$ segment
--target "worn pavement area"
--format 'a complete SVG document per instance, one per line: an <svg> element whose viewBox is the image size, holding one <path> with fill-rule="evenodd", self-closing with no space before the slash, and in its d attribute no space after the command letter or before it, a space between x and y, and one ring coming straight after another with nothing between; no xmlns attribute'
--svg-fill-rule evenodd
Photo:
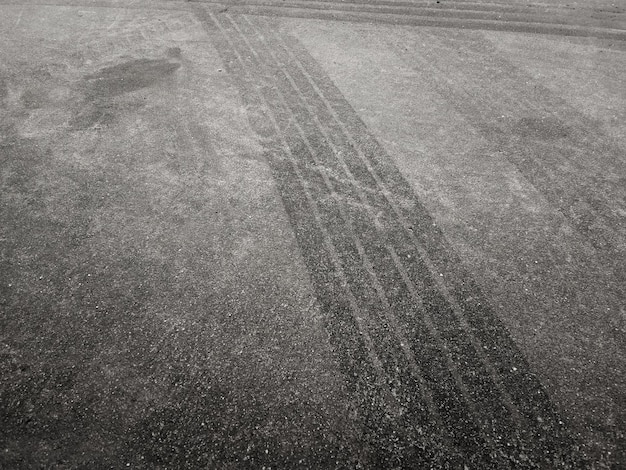
<svg viewBox="0 0 626 470"><path fill-rule="evenodd" d="M0 469L214 468L626 469L626 0L252 0L193 2L153 0L0 0Z"/></svg>

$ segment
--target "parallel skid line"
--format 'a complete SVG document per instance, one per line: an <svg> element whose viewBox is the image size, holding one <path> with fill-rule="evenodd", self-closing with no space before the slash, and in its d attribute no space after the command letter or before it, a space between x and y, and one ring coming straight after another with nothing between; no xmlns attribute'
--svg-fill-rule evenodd
<svg viewBox="0 0 626 470"><path fill-rule="evenodd" d="M312 118L317 124L324 136L326 140L332 148L334 153L341 162L345 173L348 177L358 193L362 203L368 212L375 228L379 235L384 235L381 225L367 200L367 196L363 193L363 189L346 164L342 157L342 151L337 148L329 134L324 128L318 117L309 109ZM397 255L392 253L393 248L386 244L385 247L389 252L393 259L399 259L395 264L396 268L402 273L406 274L406 270ZM322 101L324 101L324 96L311 80L307 73L307 78L312 87L315 89ZM377 185L376 190L383 194L389 193L385 187L380 185L380 180L376 180ZM348 139L352 139L351 143L356 147L354 140L343 126L341 130ZM302 92L298 88L292 78L290 78L291 84L302 96ZM401 219L397 217L396 222L403 228ZM331 117L341 126L341 122L337 120L335 114ZM291 54L297 64L301 65L297 58ZM431 274L436 278L436 273L431 269ZM284 42L281 42L285 50L289 53L288 48L284 47ZM483 361L488 365L488 360L483 357ZM371 167L367 167L373 175ZM410 284L414 289L415 287L411 282ZM410 229L408 233L413 233ZM421 301L422 299L414 299ZM386 206L381 209L386 209ZM512 413L515 410L511 409Z"/></svg>
<svg viewBox="0 0 626 470"><path fill-rule="evenodd" d="M344 274L334 247L331 242L328 234L322 222L317 208L308 188L308 184L301 176L293 162L294 158L289 148L284 140L280 135L279 127L263 95L259 93L259 96L263 102L263 106L275 129L278 130L276 136L282 140L283 149L287 155L291 158L294 169L304 193L314 215L318 227L324 238L324 243L325 247L331 255L334 267L341 280L341 284L345 289L345 293L349 300L351 307L355 313L354 317L359 328L359 332L368 346L367 347L371 362L379 372L381 371L380 361L373 352L372 341L363 327L362 318L353 295L349 290L349 285ZM229 42L228 35L212 13L208 12L211 19L226 39ZM244 62L236 48L231 45L232 50L238 60L241 64L241 68L244 73L248 73Z"/></svg>
<svg viewBox="0 0 626 470"><path fill-rule="evenodd" d="M362 193L359 185L341 156L342 152L337 148L314 112L308 107L309 113L331 148L332 154L336 156L341 163L344 171L358 192L362 204L367 210L376 228L377 233L381 235L380 230L372 213L370 206ZM449 370L455 378L462 395L465 399L476 421L481 422L480 415L475 408L470 397L470 393L460 377L457 366L451 361L450 357L446 355ZM390 255L390 259L396 264L395 268L404 273L403 280L408 283L415 300L420 306L423 302L417 297L415 287L408 280L402 264L391 247L385 246ZM363 256L368 264L368 268L381 298L388 310L392 309L392 304L386 296L383 289L371 264L364 252ZM445 351L449 349L436 330L427 312L423 312L430 334L437 344L442 344ZM287 70L282 67L282 71L288 79L292 88L298 93L302 101L306 104L303 94ZM408 359L417 366L413 353L405 347ZM268 45L266 47L280 68L280 63ZM396 329L400 329L396 319L387 319ZM499 426L501 433L511 429L509 423L504 426ZM399 337L403 344L407 345L404 334L400 332ZM516 410L512 409L511 413L519 418ZM248 18L244 18L253 28L254 26ZM509 407L513 408L510 402L510 398L505 398L509 403ZM499 391L506 396L506 392ZM367 225L372 226L371 221Z"/></svg>
<svg viewBox="0 0 626 470"><path fill-rule="evenodd" d="M301 176L297 170L294 158L284 137L281 137L283 149L289 154L302 186L307 192L307 199L312 209L315 213L316 221L320 229L324 234L324 242L327 246L328 251L332 253L333 262L335 271L340 275L343 280L341 284L347 292L350 299L350 309L359 327L359 334L367 344L367 351L371 361L375 366L376 374L379 378L378 382L384 383L384 373L381 369L380 361L373 353L374 349L373 342L369 337L360 318L361 316L355 299L350 291L346 281L345 276L338 260L339 257L331 243L330 238L323 225L313 199L308 192L307 188L308 184ZM362 370L363 364L353 363L352 368L357 371L353 374L359 380L370 380L366 370ZM375 412L383 413L383 410L377 410L376 401L380 402L380 397L369 394L370 398L366 396L362 397ZM227 34L214 16L209 12L210 18L230 44L230 40ZM243 71L247 74L245 67L245 63L237 51L235 47L231 46L242 66ZM274 117L269 112L267 116L271 119L274 128L280 130L280 127ZM264 108L269 110L266 99L258 90L256 92L264 103ZM395 434L395 430L391 428L387 429L382 429L391 437ZM362 387L362 391L367 392L371 387L366 384ZM376 443L378 438L383 436L374 435L370 437ZM383 397L383 405L390 400ZM348 369L348 378L352 374ZM376 418L375 422L380 420L380 418ZM340 341L347 338L339 338ZM383 396L387 390L383 390Z"/></svg>
<svg viewBox="0 0 626 470"><path fill-rule="evenodd" d="M611 28L601 21L614 21L615 14L598 16L598 11L590 18L596 25L582 25L576 22L576 17L571 10L550 6L521 7L497 5L481 5L442 3L437 5L424 3L416 4L407 3L379 2L365 3L359 2L313 1L290 0L286 1L265 0L243 1L228 4L222 0L193 0L212 4L228 6L235 13L263 14L274 13L280 15L281 10L289 16L298 16L299 11L302 17L326 17L340 19L352 19L360 15L373 21L405 23L431 21L458 22L466 21L468 25L482 25L486 27L498 25L510 26L525 29L531 32L555 32L570 35L592 35L596 34L623 35L622 39L626 39L626 35L620 23L615 21L615 27Z"/></svg>
<svg viewBox="0 0 626 470"><path fill-rule="evenodd" d="M397 349L397 345L406 345L407 341L402 335L394 318L384 304L385 299L380 297L381 290L378 286L379 301L383 305L374 305L366 310L373 311L378 317L378 321L368 321L369 327L379 332L375 336L380 338L385 333L376 325L380 324L391 326L392 331L396 338L390 344L388 339L384 340L388 346L382 348L382 355L389 357L390 353L386 353L385 349L392 348ZM417 387L428 405L430 403L429 409L430 413L436 416L437 411L432 405L432 400L428 398L428 393L414 361L408 356L408 368L406 363L398 371L394 371L393 363L400 358L392 354L390 358L384 361L385 369L396 385L402 385L404 375L401 370L408 369L408 373L417 383ZM333 204L337 206L341 217L361 259L364 268L373 278L375 285L378 282L365 253L364 247L356 236L348 218L343 210L341 201L324 172L322 172L322 177L327 188L335 202ZM262 66L262 60L259 56L259 52L250 43L243 32L229 15L225 15L233 24L256 59L258 64ZM301 126L296 125L298 132L307 146L308 153L314 160L316 153ZM420 404L410 398L411 387L406 391L406 386L402 386L405 390L400 389L400 393L409 398L405 402L405 406L414 407ZM284 107L290 109L282 92L279 92ZM351 278L352 285L359 284L357 280L360 276L356 275ZM405 346L399 353L408 353ZM362 295L361 300L367 300L368 295ZM377 314L379 310L383 311L383 317ZM315 165L320 165L319 161L315 160Z"/></svg>
<svg viewBox="0 0 626 470"><path fill-rule="evenodd" d="M489 309L478 287L465 272L461 265L436 229L427 237L439 247L436 251L444 251L455 259L448 261L438 262L440 269L437 269L421 246L416 234L405 222L404 217L408 220L418 220L409 214L403 215L398 207L390 201L394 211L423 258L427 263L432 277L437 284L438 289L446 294L446 299L453 308L467 330L472 332L476 340L475 347L480 345L477 338L481 337L486 351L480 350L479 354L486 358L489 353L490 360L495 362L500 373L495 375L502 378L500 383L508 393L522 407L524 416L536 426L538 417L543 420L550 416L549 420L555 424L560 422L541 386L532 375L525 360L506 333L506 329ZM452 262L462 279L460 288L454 276L444 276L458 285L454 287L455 295L449 291L438 272L448 272L451 267ZM351 117L354 113L345 102L344 104L339 92L331 88L334 95L330 100L337 105L344 105ZM337 121L342 122L330 103L317 86L317 92ZM298 61L303 72L314 82L312 76L304 68L304 64ZM370 152L359 152L370 159L376 159L375 155ZM377 155L384 155L384 150L376 143ZM551 430L542 425L545 434L556 431L552 425ZM289 42L294 47L301 47L293 37ZM363 131L358 134L369 138L367 131ZM307 57L305 49L301 49L301 57ZM357 117L358 127L365 127ZM391 193L385 190L383 192L388 199ZM342 123L345 136L350 135ZM462 313L469 314L467 322ZM358 148L357 142L352 141L353 145ZM494 334L496 338L489 337L489 333ZM334 86L327 83L327 88ZM378 185L383 186L377 178ZM387 177L391 176L387 170Z"/></svg>
<svg viewBox="0 0 626 470"><path fill-rule="evenodd" d="M247 2L243 4L235 4L234 7L243 6L250 8L259 8L263 7L284 8L307 10L315 10L323 12L374 13L422 17L445 18L464 20L490 20L500 22L524 22L530 24L557 24L570 25L566 23L562 23L543 17L529 17L528 12L524 15L520 12L502 11L461 9L417 7L391 7L387 5L373 4L369 5L349 3L328 3L318 4L318 2L291 2ZM220 4L224 2L209 2L205 1L202 3L215 3ZM523 21L527 18L533 21Z"/></svg>
<svg viewBox="0 0 626 470"><path fill-rule="evenodd" d="M406 361L408 361L408 369L416 380L415 388L419 388L422 397L422 401L425 401L431 413L436 412L433 403L434 399L431 396L424 384L423 372L419 370L415 361L413 354L409 348L405 346L407 343L402 331L402 327L397 322L389 310L393 304L385 293L385 287L382 282L378 277L377 268L372 261L368 258L369 249L367 244L363 244L356 234L357 232L348 215L350 206L343 206L341 198L334 188L336 182L332 182L327 172L322 170L319 161L316 157L316 153L310 140L310 135L305 132L305 128L297 121L303 115L290 108L288 101L277 86L271 87L272 82L270 79L270 88L277 88L277 90L268 90L268 84L264 85L262 91L254 88L254 78L250 73L246 65L246 61L242 58L243 52L238 52L237 47L232 44L233 40L213 14L208 12L212 22L216 25L220 32L224 37L237 60L241 64L240 67L247 80L242 86L242 90L247 92L251 90L261 98L263 111L269 118L275 131L267 134L274 138L278 137L281 142L282 151L279 153L288 155L293 170L288 170L287 175L293 173L296 177L308 204L314 216L314 222L322 235L322 246L324 246L329 254L332 261L333 269L341 279L341 286L348 301L348 310L353 313L345 313L351 315L359 331L359 336L363 336L363 342L365 343L369 360L374 366L378 378L377 382L382 383L386 380L385 377L388 376L389 368L388 364L386 364L389 360L387 354L382 353L386 359L382 362L375 352L378 348L373 338L368 334L368 330L373 328L375 333L378 332L377 336L385 344L393 345L398 339L402 347L401 355L404 355ZM347 274L345 268L352 269L356 267L350 264L351 259L342 262L342 260L348 252L337 251L338 249L333 241L333 237L337 238L337 234L332 236L325 225L324 218L320 210L324 210L324 196L316 202L314 186L311 186L315 180L320 180L320 175L322 183L327 189L322 192L330 193L332 203L337 207L339 218L343 220L343 224L346 226L348 234L356 248L356 255L362 266L360 269L364 270L372 279L378 300L373 305L377 302L382 303L384 308L381 316L377 317L385 324L392 327L396 340L391 343L384 332L381 332L380 328L373 324L372 319L361 310L357 299L352 291L354 287L358 288ZM297 59L298 66L306 77L312 87L316 88L316 92L330 112L334 120L339 123L343 132L352 146L358 149L359 156L366 164L369 173L373 175L376 187L380 190L382 188L384 194L395 214L397 219L396 223L399 222L404 230L409 236L414 245L418 247L418 252L421 258L427 261L428 269L437 286L437 290L441 291L441 285L445 288L445 284L441 281L437 275L438 269L433 261L429 259L425 249L419 246L420 243L416 235L411 231L411 227L406 227L406 221L402 218L407 216L400 207L394 207L393 200L389 199L394 196L387 190L374 170L381 168L385 169L385 165L378 161L372 160L373 156L368 154L371 149L367 147L361 148L354 140L347 129L351 124L344 124L335 112L334 108L330 104L321 92L315 81L305 68L305 65ZM327 131L316 116L314 112L304 97L304 93L298 87L293 77L283 70L286 78L294 92L296 93L312 117L312 123L309 119L304 121L305 126L317 125L318 129L315 133L320 132L330 147L330 153L340 157L341 150L336 147L333 141L329 136ZM310 169L306 167L300 168L300 164L293 151L289 130L292 126L303 141L306 148L305 156L310 155L309 160L317 166L315 170L319 170L317 174L311 173ZM281 162L275 159L278 157L270 152L268 158L273 167L273 173L279 176L277 182L287 209L291 216L297 219L291 219L295 225L296 235L302 237L301 229L299 228L297 218L301 215L296 213L290 213L289 204L290 206L290 196L287 189L282 186L285 182L280 180L280 175L275 172L286 171L280 168ZM391 258L396 269L405 275L403 277L407 286L412 286L413 291L412 298L415 300L420 300L420 296L416 293L415 283L415 279L411 279L402 265L400 258L393 248L385 244L385 247ZM343 166L343 172L347 175L352 187L357 189L358 197L366 208L371 219L372 217L371 207L367 203L367 199L360 187L360 183L350 171L345 161L341 158L341 163ZM270 93L277 93L279 96L284 108L291 109L291 116L284 120L277 120L281 114L273 115L278 109L273 110L272 99L265 96L263 92ZM453 307L455 315L460 316L463 321L463 316L462 312L468 305L461 305L456 302L453 294L448 292L447 301ZM464 324L465 332L466 336L472 332L482 334L487 334L488 343L493 343L495 339L488 336L487 331L480 331L481 322L478 323L479 328L476 328L476 324L472 325L468 323ZM229 19L235 28L236 28L257 61L260 61L259 54L249 42L232 18ZM309 263L309 267L314 279L319 279L319 273L315 273L315 268L314 263ZM316 288L325 298L325 287L317 282ZM501 332L497 332L498 338L511 341L508 337ZM353 364L347 368L354 367L354 358L351 363L349 358L343 357L341 362L345 365L346 358L350 364ZM400 187L402 195L394 195L395 197L407 196L406 188ZM360 382L363 390L368 390L372 387L364 383ZM372 139L364 128L360 130L365 130L365 141ZM304 175L308 172L314 180L309 180ZM310 253L304 253L307 260L311 260ZM399 383L396 376L395 381L404 387L406 387L401 380ZM513 351L513 355L517 361L518 358L516 352L518 351ZM274 54L270 53L274 60L278 62L278 60ZM365 365L359 365L355 370L360 370ZM450 267L446 266L443 272L448 272ZM254 25L246 18L245 19L254 29ZM282 126L281 122L287 122L287 127ZM262 42L261 36L257 33L258 40ZM230 64L229 59L226 57L225 63ZM352 117L353 112L352 110L351 118L359 120L356 116ZM441 241L435 240L436 244L441 245ZM357 122L357 127L362 127L360 122ZM393 174L387 176L387 178L397 176ZM380 389L376 393L386 393ZM335 338L339 343L342 338ZM477 319L470 316L470 320L475 320ZM497 374L494 373L497 385ZM412 199L416 197L410 192ZM472 294L475 294L474 289L471 289ZM332 340L333 333L329 331ZM383 398L383 402L390 402ZM369 223L370 232L372 223ZM374 227L379 228L375 222ZM430 329L434 331L433 324ZM419 234L422 237L427 234ZM502 343L502 341L496 341L496 343ZM400 416L395 413L397 419ZM405 362L403 368L407 367ZM524 415L528 414L526 409ZM376 143L376 148L380 145ZM413 213L413 209L408 212ZM328 313L333 315L333 311ZM394 377L393 372L390 377ZM427 216L426 221L430 220ZM379 314L377 311L372 313ZM341 321L339 318L334 320ZM441 341L440 338L435 341ZM336 92L333 88L331 91ZM491 327L488 331L492 331ZM474 345L475 350L477 345ZM501 351L496 352L501 354ZM488 362L485 357L485 362ZM478 305L480 308L480 301ZM301 204L301 201L297 202ZM375 216L374 221L376 222Z"/></svg>
<svg viewBox="0 0 626 470"><path fill-rule="evenodd" d="M437 415L437 411L432 403L432 399L427 391L413 353L408 346L408 342L403 333L395 318L390 311L390 303L386 297L366 252L366 249L356 235L349 218L343 209L342 213L342 217L349 233L350 233L361 257L361 261L371 277L380 300L383 305L384 318L381 319L391 326L396 337L396 341L402 345L402 350L408 361L412 371L419 380L422 392L431 412ZM321 172L324 176L325 182L337 202L337 205L341 206L341 199L334 190L325 172ZM301 128L300 133L305 140L310 154L315 155L316 153ZM335 148L333 151L336 156L338 152ZM294 91L297 91L297 87L293 87ZM327 134L325 139L329 140ZM309 108L309 113L313 115L310 110ZM291 85L295 85L292 81ZM321 126L319 122L316 123Z"/></svg>
<svg viewBox="0 0 626 470"><path fill-rule="evenodd" d="M230 4L234 6L278 6L287 5L291 6L296 5L306 8L330 9L343 8L348 8L357 9L361 8L368 9L372 8L387 9L391 11L414 11L425 10L444 11L448 10L459 11L481 12L502 13L523 13L528 14L533 10L526 6L522 7L504 4L479 4L470 2L466 3L447 1L434 6L432 2L393 2L382 0L378 0L374 2L368 3L361 1L346 1L338 2L335 0L316 0L312 1L292 0L287 3L275 0L248 0L242 1L238 0ZM193 0L201 3L216 4L220 5L224 4L224 0ZM544 9L548 8L551 10L568 12L568 10L556 5L541 7Z"/></svg>
<svg viewBox="0 0 626 470"><path fill-rule="evenodd" d="M418 295L415 288L408 278L397 256L391 247L386 247L395 263L397 268L403 272L402 279L406 282L417 305L423 305L422 299ZM461 382L456 366L450 360L447 356L448 369L452 372L460 386L463 395L468 403L472 403L466 388ZM519 415L512 405L510 397L503 391L501 385L498 390L500 393L504 395L505 403L512 415L513 419L519 423ZM430 331L431 337L435 338L436 343L445 345L445 343L437 332L427 312L423 312L428 316L425 319ZM501 423L497 427L499 435L498 436L510 434L513 430L507 422L508 421L507 417L502 417L501 415L500 419L506 421ZM332 140L324 130L323 127L313 112L309 111L315 121L323 132L326 139L334 147ZM346 167L345 171L353 182L355 179L350 173L350 171ZM341 153L338 149L334 148L334 153L340 158ZM368 202L363 200L363 196L361 195L362 201L364 206L369 208ZM290 79L292 87L297 90L297 85ZM359 189L359 185L355 181L354 186ZM487 392L485 399L490 395ZM274 59L278 62L278 59ZM511 439L515 439L513 436Z"/></svg>
<svg viewBox="0 0 626 470"><path fill-rule="evenodd" d="M520 21L503 21L484 19L465 19L441 16L405 15L389 13L375 13L348 11L309 9L275 6L254 6L243 4L237 5L223 4L233 13L261 16L273 16L297 18L345 21L359 23L374 23L398 25L435 27L472 30L485 30L555 35L570 37L594 37L600 39L619 41L626 41L626 30L619 28L608 28L549 23L532 23Z"/></svg>
<svg viewBox="0 0 626 470"><path fill-rule="evenodd" d="M433 264L430 260L428 255L414 236L413 231L408 226L401 215L390 196L392 193L386 187L379 176L368 163L363 151L343 125L337 114L333 112L328 101L318 87L315 85L310 76L299 61L294 57L301 69L331 113L334 120L341 126L341 130L353 146L359 150L359 155L363 160L374 179L380 192L385 195L390 207L392 207L396 215L396 220L406 233L412 240L418 253L428 266L432 279L434 279L439 289L446 294L446 300L453 306L461 322L463 323L463 318L460 307L456 303L452 296L448 291L446 286L440 279L440 274ZM403 262L399 261L395 264L400 271L406 274L406 270L403 266ZM474 345L478 353L482 355L482 347L476 339ZM380 234L380 228L376 221L375 215L371 214L375 226ZM464 326L469 337L473 336L467 324ZM489 361L485 356L481 358L488 368ZM350 170L346 168L345 171L354 182L354 176L350 174ZM494 381L498 384L497 376L494 371ZM368 206L364 195L362 202ZM331 141L330 137L325 133L326 138ZM396 259L397 254L390 253ZM341 154L336 149L335 154ZM359 188L359 185L355 183L355 187ZM387 246L388 251L393 248ZM413 282L409 284L414 288ZM314 115L313 119L318 120ZM501 392L506 396L506 392Z"/></svg>

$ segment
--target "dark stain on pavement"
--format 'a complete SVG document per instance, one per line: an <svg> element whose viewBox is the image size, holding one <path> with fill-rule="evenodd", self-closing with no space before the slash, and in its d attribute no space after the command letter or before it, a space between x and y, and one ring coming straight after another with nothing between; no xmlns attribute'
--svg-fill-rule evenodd
<svg viewBox="0 0 626 470"><path fill-rule="evenodd" d="M93 98L103 98L112 97L144 88L152 86L161 81L176 71L180 66L180 64L163 59L137 59L101 69L98 73L85 76L85 80L89 87L88 97Z"/></svg>
<svg viewBox="0 0 626 470"><path fill-rule="evenodd" d="M167 49L167 53L168 57L179 59L182 57L182 51L180 47L172 47Z"/></svg>
<svg viewBox="0 0 626 470"><path fill-rule="evenodd" d="M96 73L85 76L80 88L83 90L84 98L82 105L73 118L70 123L71 128L77 130L103 127L112 124L120 114L126 110L135 108L144 104L122 99L126 94L155 86L174 74L180 67L180 63L167 59L148 59L144 58L129 61L103 68ZM179 58L180 48L172 48L167 51L169 58ZM174 49L179 49L177 53Z"/></svg>

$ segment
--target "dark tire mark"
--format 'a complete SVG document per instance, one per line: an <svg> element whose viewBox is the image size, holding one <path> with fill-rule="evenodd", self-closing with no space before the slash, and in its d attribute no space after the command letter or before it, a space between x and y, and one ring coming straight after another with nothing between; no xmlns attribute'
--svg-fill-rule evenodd
<svg viewBox="0 0 626 470"><path fill-rule="evenodd" d="M423 246L430 265L427 269L419 267L418 261L408 266L412 281L426 290L433 306L441 302L439 293L443 293L446 301L462 314L472 335L481 343L481 348L498 375L500 382L530 426L529 432L536 435L541 444L539 454L543 453L556 461L571 461L566 450L563 454L559 449L569 449L569 437L545 392L530 370L526 361L509 336L504 326L489 307L484 296L443 236L426 210L416 198L409 184L404 179L385 152L337 89L327 77L319 73L319 67L314 60L295 38L289 38L289 44L319 87L327 97L327 101L336 111L336 116L353 118L344 120L343 124L350 135L354 137L354 144L360 147L373 168L385 181L385 195L395 202L393 211L402 222L404 231L414 245ZM401 241L404 236L395 232L392 237L401 237L396 244L406 247L406 241Z"/></svg>
<svg viewBox="0 0 626 470"><path fill-rule="evenodd" d="M594 12L593 16L587 15L588 11L572 12L566 8L547 6L530 5L525 8L494 4L479 5L470 3L416 4L405 2L351 2L291 0L287 1L265 0L250 0L229 3L229 12L268 16L278 16L358 22L384 23L401 25L430 26L469 29L478 29L587 37L612 40L626 41L625 18L618 12ZM226 4L218 0L199 0L203 3Z"/></svg>
<svg viewBox="0 0 626 470"><path fill-rule="evenodd" d="M401 174L343 97L295 38L274 36L273 48L266 43L272 27L261 28L245 18L217 17L202 8L196 8L226 66L241 89L242 98L250 111L250 122L266 146L266 155L327 320L327 327L336 355L358 407L371 462L384 467L425 465L454 466L466 461L482 468L526 467L575 464L579 457L543 389L477 287Z"/></svg>
<svg viewBox="0 0 626 470"><path fill-rule="evenodd" d="M342 154L346 149L331 148L329 144L332 140L327 133L323 133L323 127L319 121L314 126L315 115L312 111L305 109L304 103L298 103L298 88L279 67L275 69L271 68L272 56L271 48L264 45L262 41L256 41L255 46L249 45L252 40L245 40L254 55L265 55L265 66L269 68L267 75L275 78L281 90L292 88L288 106L304 132L301 137L308 142L309 148L308 156L316 154L316 161L307 161L307 163L334 174L341 172L336 156ZM466 455L474 449L474 454L480 455L475 449L481 449L491 440L489 436L479 437L483 429L480 416L474 408L468 392L461 380L456 377L460 390L442 388L438 380L429 379L436 389L439 400L436 405L439 413L444 415L457 445L464 449ZM355 246L347 245L341 238L334 240L340 251L346 250L352 253L348 260L358 263L360 253L363 264L368 264L368 251L381 252L380 247L364 244L367 239L375 241L378 236L370 220L360 225L359 237L354 237L355 225L360 218L361 208L369 205L368 201L358 196L354 190L358 186L348 169L348 176L353 185L336 185L334 189L340 192L342 187L348 189L342 193L327 194L321 201L323 206L328 200L341 209L330 219L340 228L342 223L355 240ZM364 310L373 312L376 323L380 322L386 331L389 327L387 323L397 323L393 319L375 314L382 309L396 307L385 298L385 294L379 292L384 306L372 298L371 287L362 284L365 276L362 271L350 269L348 278L353 285L357 299L365 301ZM383 353L381 357L385 370L393 385L401 385L400 377L410 374L406 364L398 362L401 357L394 343L376 331L373 336L381 345L380 349ZM400 342L406 343L405 335L398 332L398 327L391 327ZM254 30L249 30L242 34L242 38L250 36L262 37L262 33L256 34ZM492 460L490 455L484 454L480 462L483 466ZM372 273L372 283L380 288L376 273L370 269ZM327 187L333 191L332 185L327 182ZM356 217L351 217L346 213L353 213ZM342 200L347 200L348 204L342 204ZM472 411L463 410L468 406ZM240 27L236 27L239 32L245 22ZM254 63L261 68L262 63ZM403 389L393 388L396 392ZM370 237L364 236L369 232ZM307 112L309 116L303 116ZM388 350L392 352L390 357Z"/></svg>
<svg viewBox="0 0 626 470"><path fill-rule="evenodd" d="M378 466L396 465L407 455L396 455L395 446L385 445L395 440L397 421L393 416L398 414L387 384L381 374L377 353L390 354L380 347L381 341L390 346L381 325L374 323L372 334L377 336L377 346L372 347L368 332L363 331L361 314L362 298L357 305L353 291L354 285L347 286L343 266L337 258L337 251L341 252L341 261L348 261L348 268L354 276L359 264L350 258L356 256L349 244L339 233L329 234L325 228L318 230L320 213L324 206L311 200L310 190L317 191L318 200L326 196L320 183L314 184L320 177L310 166L295 164L293 154L302 157L304 148L294 135L293 129L289 132L289 120L281 108L266 110L263 101L275 102L271 89L263 85L259 88L247 77L246 62L238 51L231 46L232 37L209 17L205 17L208 25L221 28L214 39L229 70L236 74L245 102L254 109L251 122L259 134L266 138L266 155L300 244L310 248L302 250L323 310L327 313L328 329L331 341L337 352L337 360L346 374L346 380L364 417L364 440L376 451L369 459ZM410 461L404 461L402 465L419 465L429 453L437 452L437 458L443 466L452 459L449 448L444 449L433 439L426 443L418 444L408 453ZM304 181L300 172L304 172L308 179ZM331 217L326 227L333 226ZM426 439L431 439L431 435L425 434ZM276 128L282 133L276 135ZM370 296L366 302L373 302ZM327 205L326 209L335 209ZM390 364L389 358L384 363Z"/></svg>
<svg viewBox="0 0 626 470"><path fill-rule="evenodd" d="M344 125L349 134L354 137L353 144L361 147L370 164L378 172L384 190L377 193L387 195L388 203L379 211L383 214L396 214L402 221L404 234L392 230L386 235L396 239L396 247L406 247L411 243L424 246L432 264L430 268L415 269L420 262L411 263L410 268L412 282L425 292L436 318L450 309L446 301L462 314L467 320L470 331L481 343L485 353L496 370L502 384L514 401L520 412L528 421L530 428L526 430L527 435L541 435L538 456L552 455L556 461L568 461L568 454L556 455L560 446L568 447L566 433L560 432L561 423L541 386L532 376L524 359L508 336L505 328L490 310L477 286L464 269L424 208L416 199L410 187L392 164L390 158L384 159L385 153L331 82L318 72L320 68L293 37L283 42L298 50L298 59L302 62L309 62L307 69L310 77L328 97L327 104L337 109L336 117L354 116L353 120L346 119ZM457 322L449 315L437 325L444 330ZM463 343L462 331L448 331ZM410 250L401 252L403 256L417 258ZM447 286L440 285L438 273L446 280ZM551 417L551 425L546 425L545 416ZM395 207L389 207L389 202L395 198ZM412 230L406 230L409 223L413 223ZM389 227L392 222L383 222L383 226ZM444 300L439 292L447 292ZM406 240L406 234L410 234L411 241ZM436 282L428 282L429 277ZM536 432L539 425L541 432Z"/></svg>
<svg viewBox="0 0 626 470"><path fill-rule="evenodd" d="M362 160L353 154L349 159L350 146L346 139L337 141L336 137L341 134L341 129L325 129L320 120L327 124L332 121L332 117L319 105L320 99L306 102L301 92L308 87L309 92L316 93L302 73L297 85L291 77L298 68L294 63L286 74L280 67L271 71L272 76L277 77L281 89L293 87L300 95L301 100L305 101L308 109L304 111L298 104L294 104L299 113L307 112L309 121L316 121L316 127L304 122L300 123L306 130L308 140L316 141L316 154L326 156L321 166L335 176L342 171L333 155L342 155L350 184L346 184L337 177L334 178L337 191L343 197L353 202L347 206L348 217L344 216L358 233L365 257L370 260L378 258L378 269L374 269L373 282L380 284L378 272L390 265L390 247L380 243L381 235L384 241L385 236L375 229L375 219L370 212L362 208L372 206L381 212L392 212L383 199L369 200L362 195L357 195L359 183L369 176ZM493 416L492 404L494 403L500 418L495 420L500 430L500 435L512 427L503 414L505 407L499 404L499 398L489 389L477 385L491 382L487 371L460 366L480 362L472 353L469 342L462 342L463 347L459 348L454 341L443 342L442 348L447 350L450 357L448 367L457 372L450 376L445 367L441 368L438 375L427 369L425 377L428 384L437 391L439 413L447 418L456 417L447 421L448 428L457 439L460 446L467 445L461 439L474 425L471 420L480 424L479 429L485 429L483 415ZM432 318L440 329L446 329L450 321L455 322L448 316L440 315L441 311L435 308L426 313L409 306L410 316L418 318L425 314ZM431 324L429 334L424 336L410 339L411 344L418 346L423 343L442 343L441 339ZM366 183L375 185L370 192L371 199L380 194L381 189L371 177ZM396 314L398 304L394 298L383 300ZM258 44L257 50L266 49L266 54L273 56L276 49L266 45ZM464 406L469 406L472 410L470 419L464 415ZM280 64L286 64L290 59L284 55L278 59ZM480 401L483 405L478 413L472 404ZM361 174L360 182L355 180L351 170ZM415 259L419 258L419 253L414 252L408 254ZM430 366L433 362L420 357L421 361ZM447 389L440 384L451 383L452 387ZM396 262L396 269L404 269L401 264ZM476 448L476 442L472 442L468 448ZM470 384L469 390L463 383L463 379ZM254 31L248 30L246 34L255 35ZM454 386L455 380L459 387L457 391ZM396 221L396 230L401 230ZM260 31L256 37L263 36ZM483 380L477 382L476 376ZM486 436L488 441L494 439ZM318 113L321 119L315 118ZM463 404L462 396L467 404ZM404 244L411 243L405 240ZM442 394L442 390L448 391Z"/></svg>
<svg viewBox="0 0 626 470"><path fill-rule="evenodd" d="M468 20L482 20L503 23L523 23L537 25L544 27L570 26L581 27L581 20L580 16L567 15L567 11L562 9L533 7L522 8L513 6L462 4L447 3L441 4L403 4L374 2L370 3L360 2L347 2L286 0L248 0L237 5L251 8L276 7L286 9L303 10L303 15L315 10L340 15L344 13L362 13L386 14L446 20L451 19L459 21ZM585 18L586 26L597 26L609 29L607 22L617 29L621 29L622 24L617 21L609 21L614 17L606 15L599 18L594 22L589 18Z"/></svg>

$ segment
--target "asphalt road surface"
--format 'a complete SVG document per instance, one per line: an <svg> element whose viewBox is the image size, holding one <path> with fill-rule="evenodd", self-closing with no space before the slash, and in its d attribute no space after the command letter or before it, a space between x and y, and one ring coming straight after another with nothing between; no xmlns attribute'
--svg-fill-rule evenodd
<svg viewBox="0 0 626 470"><path fill-rule="evenodd" d="M571 469L626 469L626 3L622 0L565 1L267 0L196 2L136 0L0 0L0 468L293 469L298 468Z"/></svg>

